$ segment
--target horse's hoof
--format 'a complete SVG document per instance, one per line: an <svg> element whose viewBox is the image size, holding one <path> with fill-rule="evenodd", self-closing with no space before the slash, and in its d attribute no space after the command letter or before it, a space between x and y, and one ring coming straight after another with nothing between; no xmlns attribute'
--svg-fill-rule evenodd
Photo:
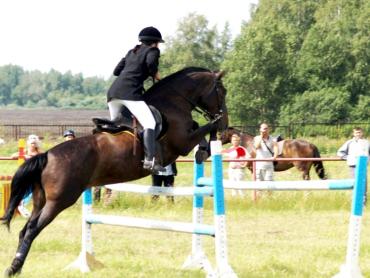
<svg viewBox="0 0 370 278"><path fill-rule="evenodd" d="M15 276L20 274L21 272L21 270L17 271L13 271L15 270L11 268L13 267L10 267L6 269L4 273L4 277L7 278Z"/></svg>
<svg viewBox="0 0 370 278"><path fill-rule="evenodd" d="M10 277L14 275L14 273L11 268L7 268L4 273L4 277L6 278Z"/></svg>
<svg viewBox="0 0 370 278"><path fill-rule="evenodd" d="M209 156L207 151L203 150L198 150L195 155L195 159L197 164L200 164L207 160L207 159Z"/></svg>

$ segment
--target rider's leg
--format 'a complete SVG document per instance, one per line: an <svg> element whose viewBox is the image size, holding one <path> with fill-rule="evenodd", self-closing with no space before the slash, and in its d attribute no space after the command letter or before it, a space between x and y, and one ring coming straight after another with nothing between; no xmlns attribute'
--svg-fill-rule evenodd
<svg viewBox="0 0 370 278"><path fill-rule="evenodd" d="M134 101L122 100L123 103L131 112L137 119L143 127L144 131L143 137L145 157L143 167L145 169L151 170L155 172L161 171L165 171L164 167L158 164L158 163L155 159L155 146L156 142L155 137L155 120L152 113L147 105L144 101Z"/></svg>
<svg viewBox="0 0 370 278"><path fill-rule="evenodd" d="M112 100L108 102L108 106L110 115L111 121L113 121L119 117L121 110L124 105L122 101L124 100L116 99L112 99Z"/></svg>

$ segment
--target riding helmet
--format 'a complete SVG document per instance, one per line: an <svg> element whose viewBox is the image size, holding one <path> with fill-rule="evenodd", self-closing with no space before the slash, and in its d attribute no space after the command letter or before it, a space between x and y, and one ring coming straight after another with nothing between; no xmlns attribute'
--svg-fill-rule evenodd
<svg viewBox="0 0 370 278"><path fill-rule="evenodd" d="M72 130L66 130L63 135L63 137L71 136L75 137L75 132Z"/></svg>
<svg viewBox="0 0 370 278"><path fill-rule="evenodd" d="M139 41L151 41L164 43L164 41L162 38L162 36L159 30L152 26L148 27L147 27L141 30L139 34Z"/></svg>

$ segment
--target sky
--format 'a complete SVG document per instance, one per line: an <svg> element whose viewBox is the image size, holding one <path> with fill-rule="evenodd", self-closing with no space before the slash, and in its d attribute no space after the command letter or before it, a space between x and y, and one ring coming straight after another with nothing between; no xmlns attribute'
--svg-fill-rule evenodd
<svg viewBox="0 0 370 278"><path fill-rule="evenodd" d="M148 26L154 26L160 30L164 39L169 36L174 36L178 26L178 22L193 12L206 17L209 22L209 27L216 25L220 31L224 28L225 21L229 22L233 37L238 36L243 21L249 21L251 4L257 4L259 0L231 0L227 1L207 0L127 0L0 0L0 67L9 64L18 65L27 70L39 70L46 73L52 68L63 73L70 71L74 74L81 73L86 77L93 76L108 78L119 61L138 41L137 37L140 30Z"/></svg>

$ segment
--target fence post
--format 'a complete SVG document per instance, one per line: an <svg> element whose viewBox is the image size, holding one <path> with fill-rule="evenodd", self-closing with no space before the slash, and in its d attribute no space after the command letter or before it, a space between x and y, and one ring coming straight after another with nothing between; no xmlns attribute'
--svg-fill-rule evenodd
<svg viewBox="0 0 370 278"><path fill-rule="evenodd" d="M22 165L24 163L25 159L25 148L26 142L25 144L25 139L19 139L18 144L18 166Z"/></svg>

